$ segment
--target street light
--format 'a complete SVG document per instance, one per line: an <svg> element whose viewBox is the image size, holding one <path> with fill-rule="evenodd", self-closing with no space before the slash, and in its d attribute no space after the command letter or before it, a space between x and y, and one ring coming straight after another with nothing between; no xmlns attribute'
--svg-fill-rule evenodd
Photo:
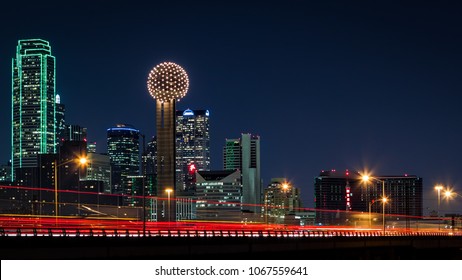
<svg viewBox="0 0 462 280"><path fill-rule="evenodd" d="M441 216L440 215L440 211L441 197L441 191L443 188L443 186L441 185L437 185L436 187L435 185L435 190L437 190L437 217ZM438 230L440 230L440 221L438 221Z"/></svg>
<svg viewBox="0 0 462 280"><path fill-rule="evenodd" d="M438 197L437 204L437 213L439 217L440 204L441 202L441 191L443 188L443 186L441 185L437 185L436 187L435 185L435 190L437 190L437 199Z"/></svg>
<svg viewBox="0 0 462 280"><path fill-rule="evenodd" d="M387 202L387 198L384 197L384 198L377 200L372 200L372 202L369 202L369 226L371 229L372 225L371 210L373 204L378 201L382 201L383 205L384 204Z"/></svg>
<svg viewBox="0 0 462 280"><path fill-rule="evenodd" d="M74 159L76 158L64 162L59 164L58 163L58 158L55 158L54 163L54 183L55 201L55 223L57 226L58 216L58 167L77 160L80 165L86 165L88 161L86 157L81 157L77 159ZM79 170L79 174L80 176L80 172Z"/></svg>
<svg viewBox="0 0 462 280"><path fill-rule="evenodd" d="M462 195L453 191L449 190L447 190L444 192L445 198L449 199L453 197L458 197L456 196L462 197Z"/></svg>
<svg viewBox="0 0 462 280"><path fill-rule="evenodd" d="M385 204L386 204L388 200L385 195L385 181L371 176L365 175L364 176L363 174L362 179L364 182L369 182L370 180L374 180L382 183L382 199L381 197L382 203L382 217L383 233L385 233Z"/></svg>
<svg viewBox="0 0 462 280"><path fill-rule="evenodd" d="M170 195L173 190L169 188L164 191L167 192L168 200L168 222L170 222L170 211L171 213L170 209L171 211L170 206Z"/></svg>

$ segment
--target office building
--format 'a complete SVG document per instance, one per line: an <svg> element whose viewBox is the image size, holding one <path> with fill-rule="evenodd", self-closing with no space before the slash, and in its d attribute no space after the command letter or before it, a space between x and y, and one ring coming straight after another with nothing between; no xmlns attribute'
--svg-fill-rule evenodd
<svg viewBox="0 0 462 280"><path fill-rule="evenodd" d="M112 193L123 193L129 182L128 176L135 176L139 175L140 163L140 153L139 138L140 134L139 131L132 126L124 124L119 124L114 127L107 129L107 144L108 154L110 159L112 175L111 179L112 183Z"/></svg>
<svg viewBox="0 0 462 280"><path fill-rule="evenodd" d="M260 137L255 135L247 134L242 134L240 139L226 139L226 143L223 151L224 167L225 170L233 170L240 169L242 176L242 209L249 212L258 213L261 211L261 188L260 161Z"/></svg>
<svg viewBox="0 0 462 280"><path fill-rule="evenodd" d="M101 182L102 190L106 193L111 193L111 171L110 156L105 154L87 153L87 166L86 170L85 181L93 181L92 185L93 184L97 184L93 182Z"/></svg>
<svg viewBox="0 0 462 280"><path fill-rule="evenodd" d="M144 152L142 155L142 174L144 175L145 195L152 195L156 196L157 194L156 176L157 168L157 141L155 135L147 144Z"/></svg>
<svg viewBox="0 0 462 280"><path fill-rule="evenodd" d="M4 164L0 165L0 183L3 182L12 182L11 173L11 160L6 164Z"/></svg>
<svg viewBox="0 0 462 280"><path fill-rule="evenodd" d="M87 140L87 152L90 153L96 153L96 142L88 142Z"/></svg>
<svg viewBox="0 0 462 280"><path fill-rule="evenodd" d="M41 39L29 39L25 40L19 40L15 57L12 62L12 166L13 181L16 177L16 169L21 168L37 168L37 154L45 154L56 153L57 134L56 119L55 64L55 57L52 55L50 43ZM29 169L27 172L33 171Z"/></svg>
<svg viewBox="0 0 462 280"><path fill-rule="evenodd" d="M376 176L369 182L364 182L358 172L329 170L331 171L323 171L315 179L314 185L315 197L316 219L317 223L332 225L342 225L353 222L351 214L358 213L367 213L370 205L371 213L383 213L381 198L382 198L382 181L384 182L385 190L385 194L388 200L385 207L386 220L400 219L399 215L404 215L400 218L408 223L415 216L422 216L423 206L422 202L423 198L422 193L423 185L422 178L414 175L394 176Z"/></svg>
<svg viewBox="0 0 462 280"><path fill-rule="evenodd" d="M208 110L192 110L189 109L176 111L176 185L179 190L184 190L194 188L195 184L195 171L206 171L210 170L210 141L209 126L210 128L209 118L210 114Z"/></svg>
<svg viewBox="0 0 462 280"><path fill-rule="evenodd" d="M423 179L419 176L405 174L407 175L389 176L377 176L377 180L367 183L366 186L361 189L365 191L366 195L361 195L362 201L364 206L373 200L376 200L382 196L382 184L379 180L385 181L385 194L390 203L387 203L385 208L386 214L391 216L390 219L399 219L399 217L393 215L401 215L417 217L423 216ZM375 203L371 206L373 212L380 212L382 208L380 203ZM402 221L405 218L401 218Z"/></svg>
<svg viewBox="0 0 462 280"><path fill-rule="evenodd" d="M196 175L196 195L197 199L196 203L197 219L212 220L227 220L240 221L241 205L242 193L241 174L240 170L226 170L222 171L198 171Z"/></svg>
<svg viewBox="0 0 462 280"><path fill-rule="evenodd" d="M284 223L285 216L289 214L294 214L296 211L301 212L300 207L302 207L301 203L300 194L300 189L294 186L285 178L273 178L268 186L264 191L264 199L263 212L265 215L265 219L269 220L273 223Z"/></svg>
<svg viewBox="0 0 462 280"><path fill-rule="evenodd" d="M79 125L65 125L66 128L64 132L64 141L87 141L87 128L83 127Z"/></svg>
<svg viewBox="0 0 462 280"><path fill-rule="evenodd" d="M66 129L65 118L65 105L61 103L61 98L59 94L57 94L55 98L56 102L56 136L57 144L59 144L65 140L65 133Z"/></svg>
<svg viewBox="0 0 462 280"><path fill-rule="evenodd" d="M61 144L59 153L58 176L58 185L60 190L66 190L79 191L80 181L85 179L87 171L87 164L82 165L79 160L81 158L87 158L87 149L85 141L65 141Z"/></svg>

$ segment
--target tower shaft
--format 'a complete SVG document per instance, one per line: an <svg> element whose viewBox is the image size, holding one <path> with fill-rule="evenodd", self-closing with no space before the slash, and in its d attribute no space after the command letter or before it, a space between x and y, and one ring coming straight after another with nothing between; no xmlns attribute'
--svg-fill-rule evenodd
<svg viewBox="0 0 462 280"><path fill-rule="evenodd" d="M164 102L156 100L156 120L157 142L157 157L158 161L157 168L157 195L159 198L157 201L157 221L176 221L175 192L175 161L176 157L175 140L175 100Z"/></svg>

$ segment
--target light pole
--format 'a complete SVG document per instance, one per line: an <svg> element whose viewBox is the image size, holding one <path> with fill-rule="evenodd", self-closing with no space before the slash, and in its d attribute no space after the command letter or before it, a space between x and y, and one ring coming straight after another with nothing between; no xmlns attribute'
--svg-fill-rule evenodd
<svg viewBox="0 0 462 280"><path fill-rule="evenodd" d="M366 175L363 175L362 178L363 181L366 182L370 181L371 179L382 183L382 196L381 201L382 199L382 224L383 232L385 235L385 205L388 201L388 200L385 195L385 181L377 178ZM371 207L371 204L370 205Z"/></svg>
<svg viewBox="0 0 462 280"><path fill-rule="evenodd" d="M369 202L369 226L371 229L372 225L371 210L373 204L378 201L382 201L383 206L387 201L387 197L386 199L385 197L379 200L372 200L372 202Z"/></svg>
<svg viewBox="0 0 462 280"><path fill-rule="evenodd" d="M439 219L440 212L441 196L441 191L443 188L443 186L441 185L437 185L436 187L435 185L435 190L437 190L437 216ZM438 230L440 230L440 222L438 219Z"/></svg>
<svg viewBox="0 0 462 280"><path fill-rule="evenodd" d="M143 237L147 236L146 235L146 217L145 213L146 203L145 185L146 185L145 181L146 173L146 163L145 165L146 155L145 134L141 134L141 135L143 139L143 143L142 164L142 190L142 209L143 233Z"/></svg>
<svg viewBox="0 0 462 280"><path fill-rule="evenodd" d="M54 163L54 183L55 203L55 224L57 227L58 223L58 218L59 214L58 205L59 205L58 200L58 167L76 160L76 159L72 159L59 164L58 163L58 158L55 158ZM85 157L81 157L77 159L79 163L80 165L84 165L87 164L87 160ZM80 168L79 170L79 182L80 180Z"/></svg>
<svg viewBox="0 0 462 280"><path fill-rule="evenodd" d="M78 183L78 214L80 217L80 193L81 189L80 186L81 176L81 172L83 169L83 165L84 167L87 163L87 158L85 157L80 157L79 159L79 163L80 165L78 171L79 178Z"/></svg>
<svg viewBox="0 0 462 280"><path fill-rule="evenodd" d="M441 191L443 188L443 186L441 185L437 185L436 187L435 185L435 190L437 190L437 215L439 216L440 205L441 201Z"/></svg>
<svg viewBox="0 0 462 280"><path fill-rule="evenodd" d="M170 211L171 213L170 204L170 195L173 190L169 188L165 190L167 193L168 201L167 199L168 208L167 206L168 210L168 222L170 222Z"/></svg>

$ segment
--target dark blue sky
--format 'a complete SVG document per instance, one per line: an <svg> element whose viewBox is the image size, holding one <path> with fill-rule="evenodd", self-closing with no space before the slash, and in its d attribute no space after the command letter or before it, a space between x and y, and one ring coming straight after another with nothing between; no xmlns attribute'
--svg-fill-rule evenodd
<svg viewBox="0 0 462 280"><path fill-rule="evenodd" d="M272 177L286 177L302 189L305 206L313 207L313 178L323 169L371 169L378 175L414 174L423 177L425 186L424 205L432 209L436 208L436 194L432 187L437 183L448 185L462 193L461 126L462 8L454 1L242 1L99 1L23 1L19 4L3 4L0 13L0 126L5 133L0 140L0 161L6 162L10 156L11 80L11 62L18 39L41 38L50 41L57 63L57 90L66 106L66 122L88 127L89 140L97 141L99 153L105 151L106 129L117 123L130 123L149 136L155 134L155 103L146 90L146 78L151 68L163 61L173 61L183 66L189 74L190 88L188 94L178 105L178 109L209 109L211 113L212 165L214 169L222 169L222 149L225 138L238 138L243 131L261 135L262 171L265 186ZM462 199L457 199L448 204L442 202L442 209L462 211Z"/></svg>

